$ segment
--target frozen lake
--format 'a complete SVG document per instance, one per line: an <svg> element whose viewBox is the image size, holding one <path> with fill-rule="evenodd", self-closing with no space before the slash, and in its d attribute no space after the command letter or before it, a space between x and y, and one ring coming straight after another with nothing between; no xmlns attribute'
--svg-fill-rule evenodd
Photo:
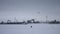
<svg viewBox="0 0 60 34"><path fill-rule="evenodd" d="M0 34L60 34L60 24L32 24L24 25L20 25L16 24L18 25L0 25ZM33 28L30 27L31 25L32 27Z"/></svg>

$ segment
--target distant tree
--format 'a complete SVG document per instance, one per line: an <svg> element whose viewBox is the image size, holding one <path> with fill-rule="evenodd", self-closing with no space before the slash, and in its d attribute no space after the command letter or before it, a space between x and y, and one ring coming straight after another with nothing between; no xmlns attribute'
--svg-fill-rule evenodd
<svg viewBox="0 0 60 34"><path fill-rule="evenodd" d="M27 23L31 23L31 20L27 20Z"/></svg>
<svg viewBox="0 0 60 34"><path fill-rule="evenodd" d="M24 20L23 23L26 23Z"/></svg>
<svg viewBox="0 0 60 34"><path fill-rule="evenodd" d="M3 20L1 23L2 24L4 24Z"/></svg>
<svg viewBox="0 0 60 34"><path fill-rule="evenodd" d="M35 22L34 18L33 20L32 18L33 24Z"/></svg>
<svg viewBox="0 0 60 34"><path fill-rule="evenodd" d="M7 20L7 23L11 23L11 20Z"/></svg>
<svg viewBox="0 0 60 34"><path fill-rule="evenodd" d="M56 22L56 20L53 21Z"/></svg>

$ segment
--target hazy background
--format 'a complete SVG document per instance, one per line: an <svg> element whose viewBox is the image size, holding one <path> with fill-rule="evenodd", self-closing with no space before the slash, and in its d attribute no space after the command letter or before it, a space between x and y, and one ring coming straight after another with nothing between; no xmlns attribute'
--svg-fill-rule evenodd
<svg viewBox="0 0 60 34"><path fill-rule="evenodd" d="M48 16L48 20L52 20L57 19L55 20L60 20L60 0L0 0L0 23L2 21L2 20L6 22L8 19L12 20L13 21L17 19L19 21L25 20L25 21L33 18L33 19L41 21L41 20L46 21L46 16ZM17 25L15 24L13 25L9 24L11 25L6 24L8 25L5 25L1 24L3 25L0 24L0 34L60 34L60 24L35 24L21 25ZM31 27L32 25L32 29Z"/></svg>
<svg viewBox="0 0 60 34"><path fill-rule="evenodd" d="M38 20L42 21L41 20L45 21L46 20L46 16L48 16L48 20L54 20L55 19L60 20L60 0L0 0L0 21L3 21L1 20L6 21L9 19L13 21L14 21L15 18L19 21L32 19L33 18L37 20Z"/></svg>

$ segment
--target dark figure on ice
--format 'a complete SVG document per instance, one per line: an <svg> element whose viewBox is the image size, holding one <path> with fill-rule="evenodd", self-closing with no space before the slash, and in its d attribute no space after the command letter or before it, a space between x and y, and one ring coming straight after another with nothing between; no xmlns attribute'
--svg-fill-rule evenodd
<svg viewBox="0 0 60 34"><path fill-rule="evenodd" d="M30 26L31 28L33 27L31 26Z"/></svg>

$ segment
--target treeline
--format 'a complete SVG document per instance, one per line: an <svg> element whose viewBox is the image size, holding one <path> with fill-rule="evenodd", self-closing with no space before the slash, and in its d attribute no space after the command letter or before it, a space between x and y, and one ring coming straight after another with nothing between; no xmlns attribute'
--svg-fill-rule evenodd
<svg viewBox="0 0 60 34"><path fill-rule="evenodd" d="M28 19L26 23L26 21L18 22L11 22L11 20L6 21L8 22L2 22L4 21L0 22L0 24L35 24L39 23L42 24L40 23L49 24L60 24L60 21L55 20L47 22L44 22L36 21L33 19L29 20Z"/></svg>
<svg viewBox="0 0 60 34"><path fill-rule="evenodd" d="M60 24L60 21L54 20L55 21L50 21L49 24Z"/></svg>
<svg viewBox="0 0 60 34"><path fill-rule="evenodd" d="M11 20L8 20L7 22L3 22L3 20L0 24L28 24L37 23L41 23L38 21L36 21L33 19L29 20L28 19L26 23L26 21L18 22L11 22Z"/></svg>

